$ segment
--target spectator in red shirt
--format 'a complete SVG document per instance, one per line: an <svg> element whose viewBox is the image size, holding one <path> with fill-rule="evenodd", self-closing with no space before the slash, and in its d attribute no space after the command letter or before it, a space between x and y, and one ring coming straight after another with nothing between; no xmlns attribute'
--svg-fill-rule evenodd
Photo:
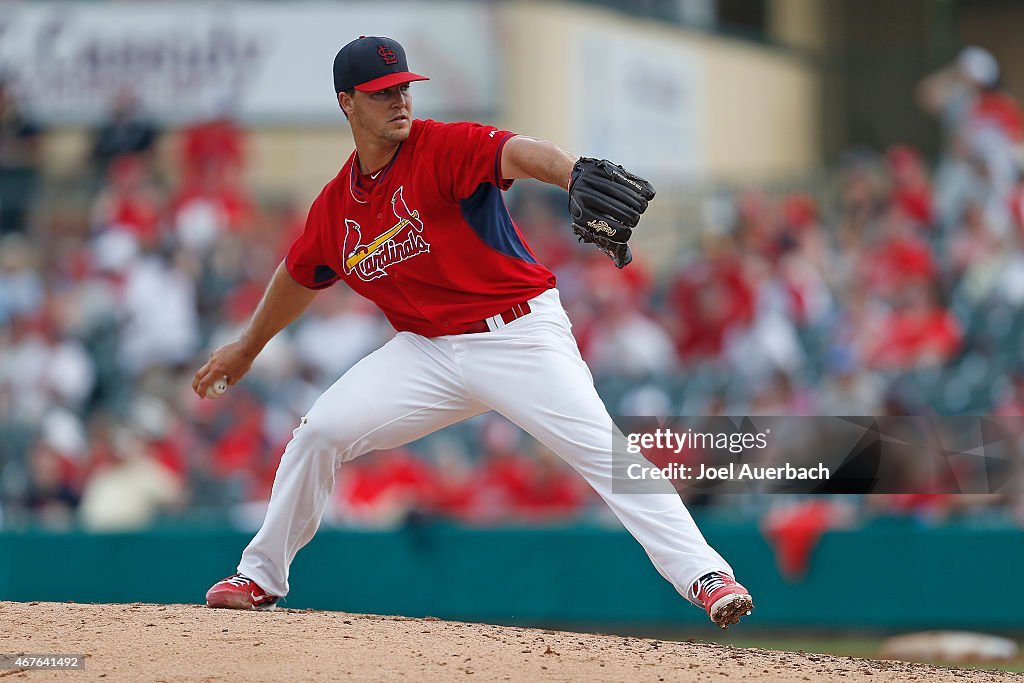
<svg viewBox="0 0 1024 683"><path fill-rule="evenodd" d="M995 86L981 92L973 107L972 116L979 122L986 122L997 127L1015 144L1024 143L1024 116L1018 103L1011 95Z"/></svg>
<svg viewBox="0 0 1024 683"><path fill-rule="evenodd" d="M926 166L919 152L913 148L902 144L888 148L886 159L893 183L889 201L918 226L928 228L932 227L933 217L932 192Z"/></svg>
<svg viewBox="0 0 1024 683"><path fill-rule="evenodd" d="M263 408L253 401L237 398L233 408L234 418L229 427L214 444L211 455L214 473L221 478L245 478L256 474L261 457L267 446L263 437Z"/></svg>
<svg viewBox="0 0 1024 683"><path fill-rule="evenodd" d="M184 177L186 184L197 178L207 177L210 172L219 177L236 178L244 168L245 160L245 135L234 119L230 110L231 100L224 96L213 105L209 119L197 122L183 131L182 142L182 154Z"/></svg>
<svg viewBox="0 0 1024 683"><path fill-rule="evenodd" d="M614 273L601 264L601 269L592 271L587 279L594 315L587 328L582 353L594 372L615 375L638 377L669 373L674 369L676 362L673 340L663 327L643 311L645 298L615 282Z"/></svg>
<svg viewBox="0 0 1024 683"><path fill-rule="evenodd" d="M859 281L879 296L886 297L897 295L909 286L933 281L937 274L937 267L929 244L918 233L905 212L897 206L891 206L880 222L883 233L876 243L861 254Z"/></svg>
<svg viewBox="0 0 1024 683"><path fill-rule="evenodd" d="M747 190L739 193L734 201L735 219L735 231L737 246L743 251L757 254L771 259L777 251L780 224L777 218L776 206L766 194L758 190Z"/></svg>
<svg viewBox="0 0 1024 683"><path fill-rule="evenodd" d="M934 287L921 284L907 289L896 310L891 313L883 325L883 332L869 352L869 360L872 366L881 369L908 369L916 366L941 364L950 360L959 349L962 342L962 331L955 317L940 305Z"/></svg>
<svg viewBox="0 0 1024 683"><path fill-rule="evenodd" d="M438 478L427 463L406 449L393 449L376 453L372 457L353 461L346 469L336 494L348 520L363 526L388 527L403 524L411 514L433 509L439 491Z"/></svg>
<svg viewBox="0 0 1024 683"><path fill-rule="evenodd" d="M233 174L221 172L215 165L204 166L187 178L172 202L173 222L180 242L188 248L197 251L204 251L210 248L221 235L230 232L238 232L252 228L252 218L254 214L254 204Z"/></svg>
<svg viewBox="0 0 1024 683"><path fill-rule="evenodd" d="M162 199L153 182L144 158L134 155L122 155L112 161L109 168L108 182L95 201L92 211L93 229L100 233L109 230L122 230L134 236L141 245L155 246L161 238L161 209Z"/></svg>
<svg viewBox="0 0 1024 683"><path fill-rule="evenodd" d="M522 452L522 436L518 428L500 417L486 421L481 431L483 453L471 480L471 491L472 499L467 508L468 522L507 522L515 519L528 500L535 473L536 463Z"/></svg>
<svg viewBox="0 0 1024 683"><path fill-rule="evenodd" d="M727 242L710 242L706 254L691 268L684 269L670 288L669 299L673 315L669 322L675 326L674 335L680 357L684 360L693 360L719 357L723 351L727 336L732 330L748 328L754 318L755 293L745 270L741 256Z"/></svg>
<svg viewBox="0 0 1024 683"><path fill-rule="evenodd" d="M589 489L582 482L556 454L538 443L534 453L535 466L532 470L532 478L524 499L520 501L519 511L526 520L541 522L571 518L579 515L585 505Z"/></svg>

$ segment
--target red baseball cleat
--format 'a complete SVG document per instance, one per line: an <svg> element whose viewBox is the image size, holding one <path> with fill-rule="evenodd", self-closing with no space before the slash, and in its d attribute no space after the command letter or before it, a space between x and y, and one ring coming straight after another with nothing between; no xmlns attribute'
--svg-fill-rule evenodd
<svg viewBox="0 0 1024 683"><path fill-rule="evenodd" d="M280 597L269 594L251 579L239 572L214 584L206 593L206 600L209 607L216 608L269 610L274 610Z"/></svg>
<svg viewBox="0 0 1024 683"><path fill-rule="evenodd" d="M730 576L722 572L712 572L700 578L692 587L695 596L705 608L712 621L724 629L739 622L742 617L751 614L754 605L748 590Z"/></svg>

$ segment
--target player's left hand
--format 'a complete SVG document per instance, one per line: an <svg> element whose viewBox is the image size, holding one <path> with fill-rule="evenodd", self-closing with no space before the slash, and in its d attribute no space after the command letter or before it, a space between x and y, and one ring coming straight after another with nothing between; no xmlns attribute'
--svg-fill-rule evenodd
<svg viewBox="0 0 1024 683"><path fill-rule="evenodd" d="M569 186L569 212L573 221L573 231L581 242L593 243L612 258L618 268L622 268L633 260L627 243L640 218L655 195L655 190L649 182L627 171L620 166L607 160L581 157L574 165Z"/></svg>

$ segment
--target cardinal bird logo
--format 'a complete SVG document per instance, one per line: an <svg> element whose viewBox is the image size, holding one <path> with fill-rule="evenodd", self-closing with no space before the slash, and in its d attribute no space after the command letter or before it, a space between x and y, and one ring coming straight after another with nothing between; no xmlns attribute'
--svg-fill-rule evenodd
<svg viewBox="0 0 1024 683"><path fill-rule="evenodd" d="M344 274L349 275L353 273L362 281L370 281L386 276L388 268L422 253L429 253L430 245L423 237L424 226L418 210L410 210L404 199L402 186L397 189L391 199L392 211L397 221L394 225L367 243L362 243L362 229L358 223L350 219L345 220L346 231L344 243L345 260L343 266Z"/></svg>

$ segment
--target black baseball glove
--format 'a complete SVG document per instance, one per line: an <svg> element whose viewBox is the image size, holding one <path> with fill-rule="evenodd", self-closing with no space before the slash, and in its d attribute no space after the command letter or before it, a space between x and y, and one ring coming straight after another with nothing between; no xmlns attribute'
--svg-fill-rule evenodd
<svg viewBox="0 0 1024 683"><path fill-rule="evenodd" d="M655 190L649 182L625 170L611 161L582 157L573 166L569 188L569 212L573 221L573 230L580 241L595 244L611 258L620 269L630 263L632 256L627 242L649 202L655 195Z"/></svg>

